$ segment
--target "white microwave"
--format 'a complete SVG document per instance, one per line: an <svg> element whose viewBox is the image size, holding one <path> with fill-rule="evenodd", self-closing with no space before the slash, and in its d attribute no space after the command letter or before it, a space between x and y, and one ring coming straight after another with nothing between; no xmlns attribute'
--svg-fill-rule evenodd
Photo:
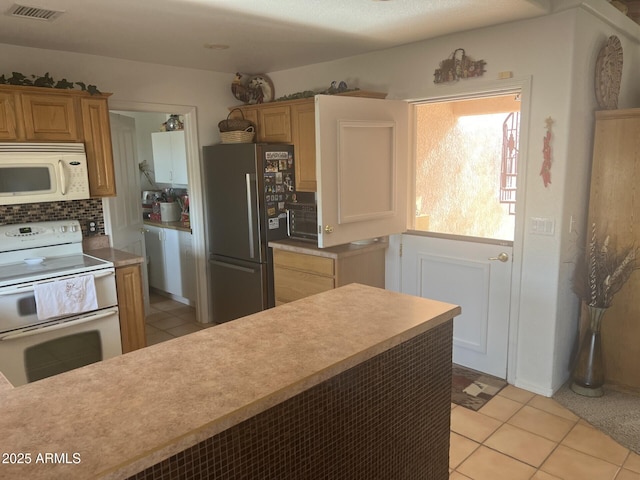
<svg viewBox="0 0 640 480"><path fill-rule="evenodd" d="M48 202L85 199L90 197L87 165L84 144L80 143L0 143L0 205Z"/></svg>

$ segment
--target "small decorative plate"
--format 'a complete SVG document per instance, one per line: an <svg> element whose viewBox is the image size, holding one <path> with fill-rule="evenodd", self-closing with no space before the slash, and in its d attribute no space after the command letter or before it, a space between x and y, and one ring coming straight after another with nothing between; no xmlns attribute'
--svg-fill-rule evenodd
<svg viewBox="0 0 640 480"><path fill-rule="evenodd" d="M270 78L263 74L250 76L247 86L253 93L251 100L248 102L253 104L258 103L265 103L273 101L274 97L274 87Z"/></svg>
<svg viewBox="0 0 640 480"><path fill-rule="evenodd" d="M599 107L603 109L616 109L618 104L618 98L620 87L623 62L623 53L621 43L618 37L614 35L608 38L607 42L600 51L596 60L595 77L595 94Z"/></svg>

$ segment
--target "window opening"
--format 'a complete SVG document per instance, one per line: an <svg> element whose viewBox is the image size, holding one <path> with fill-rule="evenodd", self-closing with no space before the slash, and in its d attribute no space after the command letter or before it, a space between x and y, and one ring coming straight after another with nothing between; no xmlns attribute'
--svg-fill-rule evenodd
<svg viewBox="0 0 640 480"><path fill-rule="evenodd" d="M454 235L512 241L514 236L517 168L519 148L520 107L519 96L514 93L497 96L420 104L415 106L416 117L415 230Z"/></svg>

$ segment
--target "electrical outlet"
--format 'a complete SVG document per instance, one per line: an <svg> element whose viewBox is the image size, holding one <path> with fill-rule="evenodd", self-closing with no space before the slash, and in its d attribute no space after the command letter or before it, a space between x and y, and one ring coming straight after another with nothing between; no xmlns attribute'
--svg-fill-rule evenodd
<svg viewBox="0 0 640 480"><path fill-rule="evenodd" d="M88 220L86 225L87 229L87 235L95 235L98 233L98 229L97 222L94 220Z"/></svg>

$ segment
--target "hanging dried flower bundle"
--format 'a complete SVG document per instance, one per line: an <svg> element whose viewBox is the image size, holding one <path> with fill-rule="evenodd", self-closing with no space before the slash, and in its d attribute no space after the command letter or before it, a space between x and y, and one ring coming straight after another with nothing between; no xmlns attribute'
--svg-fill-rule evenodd
<svg viewBox="0 0 640 480"><path fill-rule="evenodd" d="M612 246L609 234L602 240L598 239L596 232L596 225L592 223L592 233L588 248L584 253L582 258L578 263L574 272L574 278L573 285L575 293L589 306L601 308L606 308L610 307L614 296L625 284L633 272L640 267L638 260L639 250L634 246L628 246L618 250Z"/></svg>

